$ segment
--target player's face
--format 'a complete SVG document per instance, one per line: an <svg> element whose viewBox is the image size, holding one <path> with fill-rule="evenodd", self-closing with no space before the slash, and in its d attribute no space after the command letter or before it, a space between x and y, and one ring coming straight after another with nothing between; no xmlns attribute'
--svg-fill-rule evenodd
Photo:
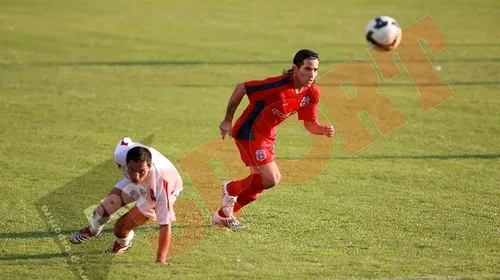
<svg viewBox="0 0 500 280"><path fill-rule="evenodd" d="M150 164L145 161L138 161L130 160L127 164L127 171L130 181L135 184L139 184L143 182L149 173L151 167Z"/></svg>
<svg viewBox="0 0 500 280"><path fill-rule="evenodd" d="M315 59L305 59L302 66L296 70L298 81L300 82L301 86L309 86L313 84L315 80L318 73L319 64L319 60ZM298 68L295 65L294 68Z"/></svg>

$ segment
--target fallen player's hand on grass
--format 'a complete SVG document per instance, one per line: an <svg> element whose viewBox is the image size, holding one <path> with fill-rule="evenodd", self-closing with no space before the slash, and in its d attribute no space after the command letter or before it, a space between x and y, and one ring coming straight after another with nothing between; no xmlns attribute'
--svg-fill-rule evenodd
<svg viewBox="0 0 500 280"><path fill-rule="evenodd" d="M170 263L165 260L164 261L160 260L159 261L157 258L156 263L162 265L166 265L170 266L173 264L171 263Z"/></svg>

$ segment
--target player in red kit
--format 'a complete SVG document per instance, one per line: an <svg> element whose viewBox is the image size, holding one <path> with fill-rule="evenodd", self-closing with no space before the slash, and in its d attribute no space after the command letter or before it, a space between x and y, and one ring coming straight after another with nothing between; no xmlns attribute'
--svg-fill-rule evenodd
<svg viewBox="0 0 500 280"><path fill-rule="evenodd" d="M264 191L277 185L280 180L281 175L275 160L275 152L274 145L276 137L276 127L291 115L297 113L298 119L303 121L305 127L310 133L330 137L334 136L334 128L330 125L322 125L318 123L317 118L318 105L320 98L320 91L315 82L319 66L319 55L311 50L304 49L297 52L294 57L292 69L287 70L280 76L259 80L248 81L237 85L230 98L225 117L219 127L223 140L228 133L234 138L242 160L250 169L250 175L243 179L232 181L225 181L222 185L223 196L222 201L222 207L213 214L213 223L233 229L240 229L245 227L232 214L257 199L258 195ZM232 125L233 117L238 105L246 94L250 103L236 122Z"/></svg>

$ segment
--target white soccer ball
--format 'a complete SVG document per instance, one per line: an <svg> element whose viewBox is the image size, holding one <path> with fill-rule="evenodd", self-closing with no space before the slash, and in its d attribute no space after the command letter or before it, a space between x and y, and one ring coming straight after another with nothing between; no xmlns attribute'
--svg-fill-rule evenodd
<svg viewBox="0 0 500 280"><path fill-rule="evenodd" d="M393 50L400 44L402 36L402 32L400 27L396 20L388 16L380 16L370 21L366 27L365 34L366 39L370 45L375 47L375 49L383 51L388 51Z"/></svg>

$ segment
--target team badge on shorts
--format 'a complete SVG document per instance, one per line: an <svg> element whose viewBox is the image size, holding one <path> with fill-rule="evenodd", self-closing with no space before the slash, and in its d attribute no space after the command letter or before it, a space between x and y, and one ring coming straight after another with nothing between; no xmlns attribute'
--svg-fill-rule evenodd
<svg viewBox="0 0 500 280"><path fill-rule="evenodd" d="M304 97L303 97L300 103L300 107L303 107L307 105L307 103L308 105L310 101L310 97L306 96Z"/></svg>
<svg viewBox="0 0 500 280"><path fill-rule="evenodd" d="M256 151L256 159L259 161L264 161L266 158L266 154L264 149L260 149Z"/></svg>

